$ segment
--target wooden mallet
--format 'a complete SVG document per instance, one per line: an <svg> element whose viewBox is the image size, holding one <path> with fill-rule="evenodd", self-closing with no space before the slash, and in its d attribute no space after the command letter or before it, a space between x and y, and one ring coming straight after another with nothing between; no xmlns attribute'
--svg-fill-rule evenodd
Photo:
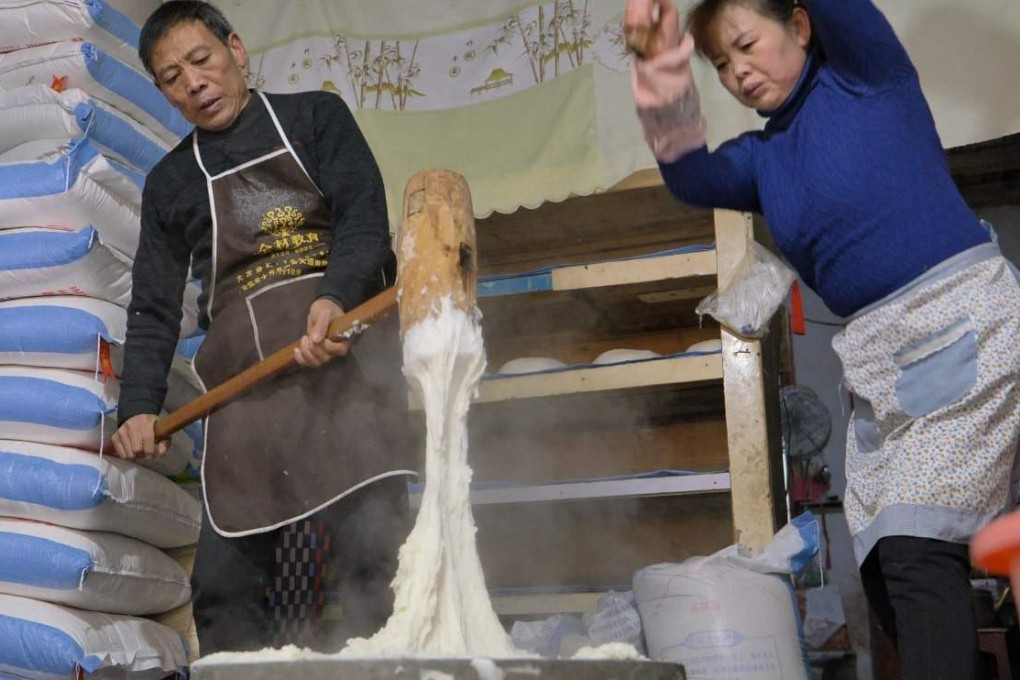
<svg viewBox="0 0 1020 680"><path fill-rule="evenodd" d="M623 30L625 43L628 49L642 59L656 56L656 39L660 26L660 21L663 10L664 0L656 0L653 4L653 12L650 23L646 22L644 17L632 16L629 10L625 15Z"/></svg>
<svg viewBox="0 0 1020 680"><path fill-rule="evenodd" d="M398 273L397 283L331 322L326 335L333 340L340 340L384 318L399 305L402 335L417 322L438 311L439 300L445 295L451 295L456 305L466 310L474 308L476 277L474 224L467 182L458 174L441 170L429 170L417 174L409 180L404 197L404 219L397 247ZM191 423L206 416L262 381L296 366L294 351L301 340L295 341L159 420L155 424L156 441L162 440Z"/></svg>

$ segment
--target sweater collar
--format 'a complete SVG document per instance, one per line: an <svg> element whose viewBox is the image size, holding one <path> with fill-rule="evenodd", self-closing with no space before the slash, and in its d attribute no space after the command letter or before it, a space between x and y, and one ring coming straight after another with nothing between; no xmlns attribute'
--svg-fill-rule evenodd
<svg viewBox="0 0 1020 680"><path fill-rule="evenodd" d="M769 112L758 110L757 113L761 116L769 119L767 125L771 127L787 128L793 120L805 101L820 65L820 60L814 51L808 53L806 62L798 81L788 98L777 108Z"/></svg>
<svg viewBox="0 0 1020 680"><path fill-rule="evenodd" d="M249 89L249 99L235 121L229 126L221 130L201 130L201 139L218 139L230 137L240 132L247 131L260 119L264 106L255 90Z"/></svg>

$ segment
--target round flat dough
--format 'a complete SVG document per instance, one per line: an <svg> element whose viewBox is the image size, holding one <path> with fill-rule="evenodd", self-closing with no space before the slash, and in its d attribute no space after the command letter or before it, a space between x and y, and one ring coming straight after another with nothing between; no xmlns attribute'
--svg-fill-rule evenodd
<svg viewBox="0 0 1020 680"><path fill-rule="evenodd" d="M619 348L605 351L592 362L599 365L658 358L662 356L655 352L648 350Z"/></svg>
<svg viewBox="0 0 1020 680"><path fill-rule="evenodd" d="M503 374L518 374L535 372L563 368L567 365L563 362L552 358L542 357L520 357L508 361L499 369L498 373Z"/></svg>
<svg viewBox="0 0 1020 680"><path fill-rule="evenodd" d="M717 352L722 350L721 339L711 339L692 344L684 351L689 352Z"/></svg>

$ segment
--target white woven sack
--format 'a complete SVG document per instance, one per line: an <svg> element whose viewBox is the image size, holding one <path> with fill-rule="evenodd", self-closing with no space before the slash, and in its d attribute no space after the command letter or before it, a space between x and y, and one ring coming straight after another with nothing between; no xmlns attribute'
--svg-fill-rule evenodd
<svg viewBox="0 0 1020 680"><path fill-rule="evenodd" d="M82 530L111 532L131 537L160 548L176 548L197 543L201 521L201 502L169 479L129 461L68 448L0 439L0 516L24 518Z"/></svg>
<svg viewBox="0 0 1020 680"><path fill-rule="evenodd" d="M0 5L0 53L61 40L83 39L94 43L138 69L143 69L137 52L140 29L135 23L102 0L4 0Z"/></svg>
<svg viewBox="0 0 1020 680"><path fill-rule="evenodd" d="M156 680L183 669L188 661L183 640L179 634L168 627L146 619L84 611L20 597L0 595L0 673L8 677L48 680L75 680L80 669L86 677L98 680Z"/></svg>
<svg viewBox="0 0 1020 680"><path fill-rule="evenodd" d="M54 296L29 298L0 302L0 364L96 371L101 369L98 357L99 339L114 345L122 345L125 336L126 312L122 307L102 300L73 296Z"/></svg>
<svg viewBox="0 0 1020 680"><path fill-rule="evenodd" d="M114 378L103 379L90 372L15 366L0 366L0 438L75 447L97 451L109 442L116 427L115 415L120 383Z"/></svg>
<svg viewBox="0 0 1020 680"><path fill-rule="evenodd" d="M42 163L46 164L61 163L73 145L79 144L84 140L80 137L75 139L37 139L26 142L0 153L0 166L34 163ZM111 158L103 158L114 169L141 191L145 182L145 174L125 164Z"/></svg>
<svg viewBox="0 0 1020 680"><path fill-rule="evenodd" d="M0 152L0 164L21 163L54 160L53 150L68 141L61 138L41 138L24 142Z"/></svg>
<svg viewBox="0 0 1020 680"><path fill-rule="evenodd" d="M4 153L33 140L45 139L58 140L76 139L87 135L103 154L144 172L149 172L169 149L168 144L122 112L90 97L82 90L74 89L57 92L46 84L37 84L0 93L0 153Z"/></svg>
<svg viewBox="0 0 1020 680"><path fill-rule="evenodd" d="M134 181L111 165L88 140L79 140L68 145L55 160L0 164L0 229L31 227L53 227L76 230L86 226L95 226L106 244L132 259L137 249L142 191Z"/></svg>
<svg viewBox="0 0 1020 680"><path fill-rule="evenodd" d="M0 230L0 299L16 299L54 295L77 295L105 300L125 308L130 300L131 280L131 261L117 250L105 246L94 228L86 227L75 232L52 229L18 229Z"/></svg>
<svg viewBox="0 0 1020 680"><path fill-rule="evenodd" d="M91 611L141 616L164 613L187 602L191 596L188 575L177 561L158 549L137 540L106 532L87 532L24 520L0 518L0 593L37 599Z"/></svg>
<svg viewBox="0 0 1020 680"><path fill-rule="evenodd" d="M53 85L63 89L81 89L94 98L115 107L143 125L169 144L174 144L191 131L192 126L168 103L146 75L111 56L90 42L63 41L0 54L0 90L9 90L37 83Z"/></svg>

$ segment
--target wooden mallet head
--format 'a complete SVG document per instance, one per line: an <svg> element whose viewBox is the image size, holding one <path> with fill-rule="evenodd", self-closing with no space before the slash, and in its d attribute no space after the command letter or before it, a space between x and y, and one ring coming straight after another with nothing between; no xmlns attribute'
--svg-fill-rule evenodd
<svg viewBox="0 0 1020 680"><path fill-rule="evenodd" d="M477 263L475 229L470 193L466 180L459 174L443 170L427 170L414 175L407 183L404 196L404 215L396 246L398 265L397 282L401 336L423 319L439 315L443 298L450 296L454 306L472 314L476 308Z"/></svg>

